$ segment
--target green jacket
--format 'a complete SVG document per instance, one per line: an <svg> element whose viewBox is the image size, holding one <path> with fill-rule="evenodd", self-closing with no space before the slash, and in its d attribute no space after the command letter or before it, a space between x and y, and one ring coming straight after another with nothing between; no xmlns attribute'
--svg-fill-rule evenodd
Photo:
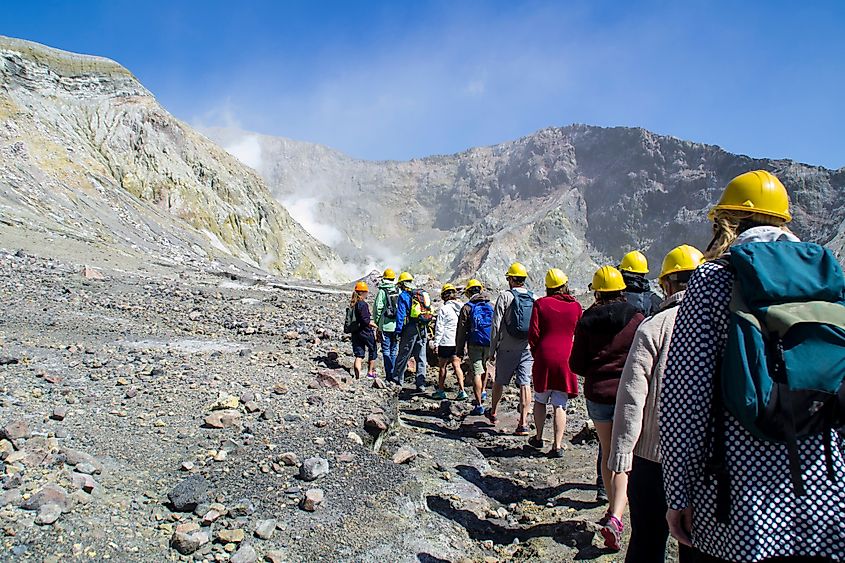
<svg viewBox="0 0 845 563"><path fill-rule="evenodd" d="M386 281L382 281L379 286L374 305L374 321L378 327L383 332L394 332L396 328L396 319L387 319L384 314L387 304L387 298L388 292L395 289L395 283Z"/></svg>

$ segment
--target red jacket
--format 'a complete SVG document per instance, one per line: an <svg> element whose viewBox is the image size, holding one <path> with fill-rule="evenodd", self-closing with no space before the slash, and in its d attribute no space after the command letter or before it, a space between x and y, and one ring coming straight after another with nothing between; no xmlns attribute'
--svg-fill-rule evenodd
<svg viewBox="0 0 845 563"><path fill-rule="evenodd" d="M636 330L645 317L636 308L625 301L602 304L594 304L585 311L576 329L570 364L572 370L585 378L585 397L594 402L604 404L614 404L619 382Z"/></svg>
<svg viewBox="0 0 845 563"><path fill-rule="evenodd" d="M578 394L578 384L577 377L570 368L569 362L576 325L583 314L581 307L571 295L555 295L541 298L535 302L532 313L528 337L531 350L534 359L532 372L534 389L540 393L550 390L563 391L574 397Z"/></svg>

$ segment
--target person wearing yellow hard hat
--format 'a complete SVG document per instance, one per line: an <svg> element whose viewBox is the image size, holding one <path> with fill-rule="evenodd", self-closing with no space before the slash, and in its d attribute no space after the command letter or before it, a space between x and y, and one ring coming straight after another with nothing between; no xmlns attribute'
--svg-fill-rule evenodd
<svg viewBox="0 0 845 563"><path fill-rule="evenodd" d="M585 311L576 328L569 368L584 378L584 390L588 415L595 425L600 445L600 473L604 484L609 483L610 473L607 464L617 390L623 367L636 330L644 318L643 314L626 300L624 293L626 286L621 273L615 267L607 265L599 268L594 274L590 288L594 293L595 303ZM601 521L602 526L612 521L613 516L609 512ZM612 522L620 527L622 522Z"/></svg>
<svg viewBox="0 0 845 563"><path fill-rule="evenodd" d="M538 449L543 447L543 432L548 404L553 406L553 446L549 453L551 458L563 458L562 442L566 425L566 408L570 397L578 395L578 379L569 366L575 328L582 314L582 307L570 294L567 275L559 269L551 268L545 275L546 295L535 302L532 312L528 340L533 359L532 378L534 389L534 407L535 435L528 440L529 445Z"/></svg>
<svg viewBox="0 0 845 563"><path fill-rule="evenodd" d="M655 314L641 323L636 332L619 382L609 451L608 466L613 473L609 485L611 501L610 514L616 519L605 524L602 533L610 547L619 548L621 539L621 528L613 524L622 522L626 501L630 502L631 533L626 555L627 561L662 562L666 559L666 544L669 532L665 516L667 508L663 487L657 416L661 385L678 308L683 299L687 283L694 270L705 261L703 255L698 249L688 245L681 245L671 250L664 258L659 278L661 287L666 297ZM680 561L685 562L690 555L688 547L680 545Z"/></svg>
<svg viewBox="0 0 845 563"><path fill-rule="evenodd" d="M645 276L649 273L648 262L646 257L642 252L635 250L624 255L618 269L621 273L626 286L625 293L627 300L647 317L654 313L658 310L662 300L660 296L652 290Z"/></svg>
<svg viewBox="0 0 845 563"><path fill-rule="evenodd" d="M817 292L812 308L836 308L829 296L831 283L819 284L824 272L832 272L837 301L841 300L842 274L832 253L820 246L801 242L786 228L792 216L787 189L776 175L764 170L754 170L732 178L709 214L714 234L704 256L711 260L698 267L690 279L676 319L661 386L658 410L661 457L669 531L681 544L693 546L706 561L845 561L845 531L842 515L845 504L845 440L828 421L817 431L798 436L797 417L809 423L824 409L814 392L792 388L796 376L819 377L813 370L827 358L802 356L800 349L814 342L822 346L823 339L809 337L818 328L829 335L830 326L814 321L804 302L798 302L792 297L809 289ZM792 319L800 318L799 330L780 328L766 334L782 305L790 308ZM742 396L725 397L725 392L744 383L756 388L757 381L775 381L767 398L758 389L745 389ZM778 440L761 437L772 431L772 416L778 417L775 426L793 430L798 437ZM757 420L742 419L737 412L737 403L756 407ZM841 343L826 350L841 351ZM841 367L833 371L840 377Z"/></svg>
<svg viewBox="0 0 845 563"><path fill-rule="evenodd" d="M520 391L519 418L514 434L518 436L528 436L530 432L528 425L528 407L531 402L531 373L533 362L528 343L528 333L531 315L534 303L534 295L524 286L529 273L523 264L515 261L508 269L505 276L510 289L500 293L495 305L491 329L490 356L495 365L495 371L491 407L485 414L493 424L497 424L497 409L506 385L510 384L515 377Z"/></svg>
<svg viewBox="0 0 845 563"><path fill-rule="evenodd" d="M359 281L355 285L347 312L344 327L345 332L350 333L354 358L353 369L355 379L360 379L363 360L366 351L368 359L368 377L375 378L376 346L374 330L377 326L372 320L369 306L366 301L369 291L368 285L363 281Z"/></svg>
<svg viewBox="0 0 845 563"><path fill-rule="evenodd" d="M416 365L415 387L419 393L425 392L425 379L427 367L426 348L427 333L426 328L430 319L431 307L430 297L426 291L415 288L413 275L406 271L399 274L398 285L400 294L397 300L396 327L396 333L399 339L398 351L391 380L401 387L404 383L405 373L409 360L414 357ZM426 309L425 314L421 316L421 306Z"/></svg>
<svg viewBox="0 0 845 563"><path fill-rule="evenodd" d="M441 287L441 299L443 304L438 311L432 345L437 355L439 363L439 372L438 387L433 396L437 399L446 399L445 384L448 366L452 366L455 373L459 388L454 400L466 400L468 396L464 388L464 376L460 359L456 355L456 335L459 316L463 303L457 299L458 291L453 284L447 283Z"/></svg>
<svg viewBox="0 0 845 563"><path fill-rule="evenodd" d="M490 340L493 314L493 310L488 294L479 280L473 278L468 281L463 291L468 300L460 310L456 332L456 348L454 360L460 361L466 352L469 357L473 377L474 407L469 416L480 416L484 414L484 403L488 378L488 364Z"/></svg>
<svg viewBox="0 0 845 563"><path fill-rule="evenodd" d="M396 332L396 315L399 293L396 283L396 272L388 267L383 273L375 299L373 316L377 326L376 337L381 346L385 377L389 381L392 377L399 344Z"/></svg>

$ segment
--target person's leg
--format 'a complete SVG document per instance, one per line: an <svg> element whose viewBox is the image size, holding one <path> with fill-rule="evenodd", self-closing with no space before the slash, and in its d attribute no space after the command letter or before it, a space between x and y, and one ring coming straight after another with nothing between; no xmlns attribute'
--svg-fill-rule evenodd
<svg viewBox="0 0 845 563"><path fill-rule="evenodd" d="M516 370L516 381L519 388L519 394L520 402L518 427L528 428L528 410L531 404L532 394L531 388L532 380L533 358L527 347L521 354Z"/></svg>
<svg viewBox="0 0 845 563"><path fill-rule="evenodd" d="M566 407L556 405L553 407L554 437L553 446L555 450L560 450L562 447L562 443L566 427Z"/></svg>
<svg viewBox="0 0 845 563"><path fill-rule="evenodd" d="M397 340L395 333L382 333L381 349L382 353L385 379L389 380L393 380L393 373L396 354Z"/></svg>
<svg viewBox="0 0 845 563"><path fill-rule="evenodd" d="M534 400L533 413L535 425L535 442L542 443L545 419L547 411L546 404L536 400Z"/></svg>
<svg viewBox="0 0 845 563"><path fill-rule="evenodd" d="M519 389L520 393L520 398L519 419L518 426L527 428L528 424L528 409L532 402L531 398L532 394L530 385L520 385Z"/></svg>
<svg viewBox="0 0 845 563"><path fill-rule="evenodd" d="M353 363L353 367L354 375L355 379L359 379L361 375L361 370L363 359L363 357L358 357L356 356Z"/></svg>
<svg viewBox="0 0 845 563"><path fill-rule="evenodd" d="M663 486L661 466L657 463L634 455L631 472L628 478L627 493L629 503L630 525L631 533L625 561L629 563L661 563L665 560L666 544L669 534L665 516L667 506Z"/></svg>
<svg viewBox="0 0 845 563"><path fill-rule="evenodd" d="M400 385L404 384L405 371L409 360L413 351L413 346L415 342L412 337L412 333L408 329L403 329L401 335L397 335L399 339L398 346L398 350L393 372L393 381Z"/></svg>
<svg viewBox="0 0 845 563"><path fill-rule="evenodd" d="M503 394L504 386L499 384L494 381L493 388L491 404L490 412L491 416L496 416L497 412L497 408Z"/></svg>
<svg viewBox="0 0 845 563"><path fill-rule="evenodd" d="M499 350L495 362L495 372L491 404L489 412L491 420L496 418L498 406L502 398L505 386L509 385L512 380L518 364L518 356L515 357L514 353Z"/></svg>
<svg viewBox="0 0 845 563"><path fill-rule="evenodd" d="M445 392L445 383L447 372L447 367L450 361L444 358L438 357L439 364L438 383L438 390Z"/></svg>
<svg viewBox="0 0 845 563"><path fill-rule="evenodd" d="M391 369L391 373L393 373L393 367L395 366L396 360L398 354L399 346L399 335L395 333L391 333L390 344Z"/></svg>
<svg viewBox="0 0 845 563"><path fill-rule="evenodd" d="M610 488L609 493L610 505L609 512L614 516L621 520L627 503L628 474L624 472L618 473L614 472L610 472Z"/></svg>
<svg viewBox="0 0 845 563"><path fill-rule="evenodd" d="M460 359L457 359L453 356L451 360L451 364L455 373L459 389L460 392L465 392L465 379Z"/></svg>
<svg viewBox="0 0 845 563"><path fill-rule="evenodd" d="M597 501L606 503L608 499L602 472L602 449L600 443L596 459L596 481L595 481L597 489Z"/></svg>
<svg viewBox="0 0 845 563"><path fill-rule="evenodd" d="M468 348L468 354L472 368L473 380L473 391L475 398L476 405L483 405L482 395L484 380L483 376L485 369L485 363L483 357L482 348L471 345Z"/></svg>
<svg viewBox="0 0 845 563"><path fill-rule="evenodd" d="M425 387L427 366L426 349L426 340L424 328L417 327L416 334L415 333L416 342L414 346L414 357L416 360L416 374L415 385L418 391L422 391Z"/></svg>
<svg viewBox="0 0 845 563"><path fill-rule="evenodd" d="M609 453L612 430L612 422L606 421L598 421L594 420L594 424L598 435L601 452L600 463L600 473L604 484L610 483L610 471L607 466L607 457ZM612 503L612 495L609 495L609 499Z"/></svg>

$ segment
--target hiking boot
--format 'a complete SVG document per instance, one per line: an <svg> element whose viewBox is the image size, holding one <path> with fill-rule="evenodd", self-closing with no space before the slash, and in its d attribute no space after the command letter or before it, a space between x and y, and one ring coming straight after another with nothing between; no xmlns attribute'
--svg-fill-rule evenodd
<svg viewBox="0 0 845 563"><path fill-rule="evenodd" d="M597 491L596 498L596 502L602 504L608 504L608 497L606 491L604 487L600 487Z"/></svg>
<svg viewBox="0 0 845 563"><path fill-rule="evenodd" d="M528 445L536 449L542 449L543 445L543 441L542 439L537 437L538 436L533 436L528 439Z"/></svg>
<svg viewBox="0 0 845 563"><path fill-rule="evenodd" d="M515 428L514 435L519 436L526 436L530 435L530 431L528 427L523 425L519 425L516 429Z"/></svg>
<svg viewBox="0 0 845 563"><path fill-rule="evenodd" d="M421 394L426 392L426 388L423 384L422 386L417 386L416 388L416 392Z"/></svg>
<svg viewBox="0 0 845 563"><path fill-rule="evenodd" d="M465 390L460 390L457 394L455 398L455 400L459 401L463 401L468 399L468 396Z"/></svg>
<svg viewBox="0 0 845 563"><path fill-rule="evenodd" d="M447 398L445 391L441 389L438 389L433 395L433 399L443 400Z"/></svg>
<svg viewBox="0 0 845 563"><path fill-rule="evenodd" d="M552 448L548 453L548 457L554 459L560 459L564 458L564 449L562 448Z"/></svg>
<svg viewBox="0 0 845 563"><path fill-rule="evenodd" d="M610 515L607 522L600 531L604 539L606 547L615 551L619 551L621 548L621 540L624 526L621 520L614 516Z"/></svg>
<svg viewBox="0 0 845 563"><path fill-rule="evenodd" d="M470 413L470 416L480 416L485 414L485 410L483 406L481 405L476 405Z"/></svg>

